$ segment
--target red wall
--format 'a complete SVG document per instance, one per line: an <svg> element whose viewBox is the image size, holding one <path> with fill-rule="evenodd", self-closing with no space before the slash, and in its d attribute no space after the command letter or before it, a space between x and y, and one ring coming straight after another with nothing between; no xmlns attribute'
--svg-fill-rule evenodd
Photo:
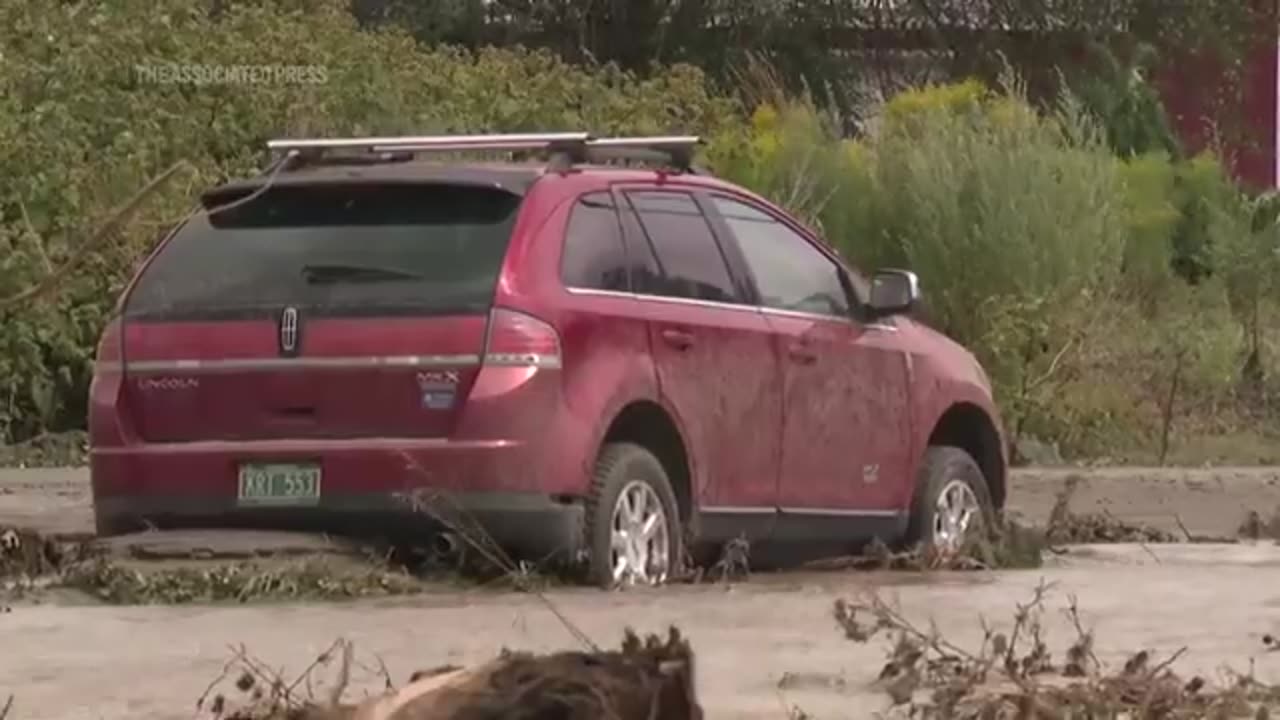
<svg viewBox="0 0 1280 720"><path fill-rule="evenodd" d="M1169 54L1173 59L1155 79L1162 93L1169 114L1188 152L1197 152L1213 144L1215 136L1213 117L1234 118L1243 122L1235 133L1223 132L1224 138L1231 138L1221 148L1224 159L1240 181L1257 189L1277 186L1277 79L1278 41L1275 6L1260 15L1258 27L1270 29L1257 42L1257 49L1248 55L1243 74L1243 88L1238 88L1227 82L1220 63L1204 55L1187 52Z"/></svg>

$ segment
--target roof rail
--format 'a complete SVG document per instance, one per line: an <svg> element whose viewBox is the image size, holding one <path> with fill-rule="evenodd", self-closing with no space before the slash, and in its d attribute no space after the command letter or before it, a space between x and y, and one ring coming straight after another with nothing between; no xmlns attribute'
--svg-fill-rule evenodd
<svg viewBox="0 0 1280 720"><path fill-rule="evenodd" d="M589 157L597 157L601 159L644 160L669 163L678 170L687 171L691 169L694 154L701 141L699 136L653 136L651 137L619 137L592 139L586 142Z"/></svg>
<svg viewBox="0 0 1280 720"><path fill-rule="evenodd" d="M348 158L352 154L409 154L434 152L489 151L517 152L522 151L542 151L550 157L550 170L568 170L575 164L595 159L648 161L669 164L679 171L690 171L694 153L701 140L696 136L671 136L595 138L585 132L553 133L329 138L278 139L267 141L268 149L274 153L287 153L306 159L318 160L330 153L346 151Z"/></svg>

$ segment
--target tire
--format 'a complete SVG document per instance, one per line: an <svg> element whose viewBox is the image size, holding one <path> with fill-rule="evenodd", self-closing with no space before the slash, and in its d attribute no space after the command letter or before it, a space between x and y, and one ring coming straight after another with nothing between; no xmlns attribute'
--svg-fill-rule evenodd
<svg viewBox="0 0 1280 720"><path fill-rule="evenodd" d="M666 471L655 455L639 445L624 442L605 445L597 458L591 491L586 501L584 538L588 549L588 579L591 584L604 588L638 584L659 584L676 575L683 557L682 526L677 503ZM658 552L661 562L643 563L643 557L637 552L623 554L633 560L640 560L647 570L644 576L629 568L623 578L615 578L614 547L614 518L625 490L633 507L640 497L644 497L646 517L653 517L654 499L662 514L662 530L666 535L665 544L654 534L649 541L638 541L634 548L643 547L647 556Z"/></svg>
<svg viewBox="0 0 1280 720"><path fill-rule="evenodd" d="M989 538L995 526L996 518L987 482L975 460L964 450L948 446L930 446L926 451L917 480L906 538L908 547L919 547L927 553L945 558L963 551L974 541ZM955 533L945 533L948 524L941 510L944 492L951 494L952 500L967 504L967 500L961 500L966 488L976 506L971 511L970 521L956 539ZM957 489L956 482L964 484Z"/></svg>

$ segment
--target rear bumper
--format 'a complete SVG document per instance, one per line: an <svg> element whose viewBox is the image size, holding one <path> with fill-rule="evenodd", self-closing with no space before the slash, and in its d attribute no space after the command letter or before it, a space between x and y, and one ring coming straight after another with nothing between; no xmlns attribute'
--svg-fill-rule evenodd
<svg viewBox="0 0 1280 720"><path fill-rule="evenodd" d="M505 441L412 440L399 442L381 441L270 441L235 443L193 443L93 449L90 464L98 533L108 536L147 528L246 528L312 531L394 539L424 539L443 531L480 527L499 544L520 556L541 558L560 553L575 554L582 546L582 506L572 494L552 494L563 483L549 482L537 469L542 466L522 444ZM315 462L321 466L320 498L308 505L262 507L241 505L238 499L238 466L244 462Z"/></svg>

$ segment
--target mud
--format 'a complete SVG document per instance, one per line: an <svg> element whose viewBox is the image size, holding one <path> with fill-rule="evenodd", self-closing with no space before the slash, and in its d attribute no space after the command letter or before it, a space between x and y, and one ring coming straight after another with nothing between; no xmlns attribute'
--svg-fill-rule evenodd
<svg viewBox="0 0 1280 720"><path fill-rule="evenodd" d="M1233 537L1249 511L1256 511L1265 517L1280 507L1280 468L1117 468L1052 469L1023 469L1015 471L1010 479L1008 509L1039 525L1047 520L1057 495L1068 477L1079 474L1081 481L1072 497L1072 510L1080 513L1097 512L1108 513L1124 521L1151 526L1182 537L1185 531L1202 536Z"/></svg>
<svg viewBox="0 0 1280 720"><path fill-rule="evenodd" d="M1042 523L1048 518L1055 499L1067 477L1076 474L1083 478L1074 496L1072 506L1077 512L1107 512L1129 522L1148 524L1168 532L1182 534L1178 520L1195 535L1233 536L1250 509L1267 516L1280 506L1280 467L1238 468L1148 468L1110 467L1106 468L1017 469L1011 474L1008 508L1031 522ZM93 527L87 469L81 468L55 468L51 469L0 469L0 525L29 527L47 534L91 534Z"/></svg>
<svg viewBox="0 0 1280 720"><path fill-rule="evenodd" d="M1015 603L1027 599L1042 577L1057 584L1049 608L1064 608L1071 593L1097 631L1101 660L1120 664L1136 649L1167 653L1188 647L1180 671L1213 675L1226 665L1244 670L1254 657L1261 680L1280 681L1280 653L1267 653L1262 637L1280 634L1280 549L1270 542L1233 545L1116 545L1073 548L1041 571L943 574L791 573L755 577L747 584L698 586L616 594L573 588L548 595L560 613L601 644L610 644L627 625L643 632L661 632L674 623L688 635L697 653L699 696L710 718L780 718L794 705L821 718L870 718L887 707L888 700L870 686L884 662L886 647L852 645L837 632L831 613L833 600L876 586L898 600L907 616L924 625L932 619L954 641L975 646L981 641L980 616L996 627L1008 627ZM272 667L302 670L339 635L354 641L360 652L376 654L401 682L423 667L483 663L504 647L542 652L574 647L574 636L535 596L481 592L436 592L404 599L340 604L239 607L119 607L17 604L0 619L0 696L17 695L11 719L190 718L195 700L230 658L229 645L241 643ZM1106 513L1180 533L1233 535L1248 510L1268 514L1280 504L1280 468L1174 470L1170 469L1020 470L1011 480L1009 509L1031 522L1044 522L1065 479L1074 472L1085 476L1074 497L1073 509ZM87 533L92 525L84 470L0 471L0 524L22 525L53 533ZM1060 654L1072 637L1065 615L1050 614L1049 641ZM370 672L352 681L373 688L381 682Z"/></svg>
<svg viewBox="0 0 1280 720"><path fill-rule="evenodd" d="M1269 544L1086 548L1039 572L973 573L930 576L857 573L791 574L734 586L677 587L654 591L605 594L590 590L561 590L547 596L562 614L602 645L612 644L623 626L660 633L673 622L682 628L696 649L698 694L710 718L781 718L792 705L823 718L869 718L886 708L887 700L870 686L884 662L886 648L878 644L863 646L845 641L832 620L832 601L877 586L921 626L932 620L953 640L972 647L981 642L980 618L1007 630L1015 603L1028 599L1041 578L1057 584L1048 601L1049 643L1061 653L1074 636L1059 609L1075 594L1087 623L1097 627L1099 656L1105 663L1123 663L1137 648L1165 654L1188 647L1180 671L1213 675L1225 664L1245 670L1253 656L1260 679L1280 681L1280 653L1265 653L1264 634L1280 634L1280 548ZM421 667L477 664L492 658L502 647L542 651L575 647L574 637L535 596L507 594L453 593L346 605L153 608L18 606L0 617L0 692L13 691L18 697L13 717L29 720L167 719L190 718L194 703L230 657L229 645L241 643L269 666L300 672L340 634L354 642L358 652L381 658L400 683ZM378 686L375 672L353 675L356 688Z"/></svg>

